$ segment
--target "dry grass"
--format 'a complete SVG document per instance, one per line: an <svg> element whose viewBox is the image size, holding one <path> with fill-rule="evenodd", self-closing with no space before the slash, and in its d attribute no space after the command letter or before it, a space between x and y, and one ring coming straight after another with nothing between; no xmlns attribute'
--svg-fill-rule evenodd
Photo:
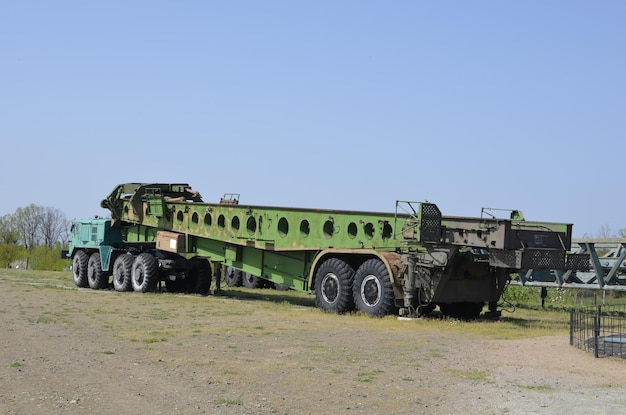
<svg viewBox="0 0 626 415"><path fill-rule="evenodd" d="M147 343L163 342L175 337L225 333L242 333L271 336L277 330L286 330L261 321L259 325L202 324L210 313L211 323L263 312L283 321L300 320L305 323L314 319L318 325L334 324L336 318L348 320L356 324L366 325L368 330L390 332L407 330L407 326L417 326L421 329L458 332L496 339L516 339L568 333L569 317L567 312L518 308L512 313L505 311L499 321L480 320L470 321L443 318L435 312L432 317L408 321L399 321L393 316L374 318L357 313L340 316L324 313L315 308L313 294L290 291L260 290L226 287L221 294L207 298L193 295L163 294L119 293L110 290L95 291L75 288L70 272L0 270L0 283L22 286L22 291L36 296L46 292L63 291L64 302L44 301L22 312L29 314L30 321L38 323L58 323L71 326L77 313L85 313L84 304L90 300L90 296L99 296L98 305L89 309L87 316L97 322L113 335ZM134 306L143 308L140 314L125 313L125 306L131 302Z"/></svg>
<svg viewBox="0 0 626 415"><path fill-rule="evenodd" d="M120 293L110 290L76 289L70 272L43 272L0 270L0 315L2 322L0 380L1 411L18 407L20 413L67 414L70 401L84 409L106 406L100 413L202 413L265 413L415 413L423 409L434 414L465 412L468 404L449 391L463 391L483 399L471 402L471 413L503 413L519 407L531 412L561 395L552 385L571 383L560 403L569 402L578 392L574 386L598 366L593 361L577 374L559 370L572 364L561 360L567 356L579 363L586 358L566 346L569 317L565 312L517 309L513 314L505 313L500 321L462 321L435 316L403 322L394 317L374 318L356 313L338 316L315 308L313 295L293 292L226 288L222 294L205 297L195 295ZM503 386L516 393L501 401ZM50 402L56 402L56 411L50 411ZM31 402L47 402L40 408ZM530 350L534 359L523 358Z"/></svg>

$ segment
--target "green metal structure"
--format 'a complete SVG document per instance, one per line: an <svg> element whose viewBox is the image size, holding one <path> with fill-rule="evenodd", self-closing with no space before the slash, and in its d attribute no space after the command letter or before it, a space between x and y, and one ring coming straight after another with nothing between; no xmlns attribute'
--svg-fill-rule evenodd
<svg viewBox="0 0 626 415"><path fill-rule="evenodd" d="M99 222L105 235L90 245L73 237L71 249L76 283L102 289L107 285L104 281L111 274L116 290L154 291L157 281L164 281L168 290L208 293L212 273L220 274L223 265L227 271L265 280L296 290L314 292L319 308L342 313L355 309L376 316L396 312L405 315L428 312L438 305L444 314L467 317L478 316L487 302L490 314L497 315L497 303L512 274L522 269L579 269L588 264L588 257L566 254L570 250L572 224L525 221L520 211L512 211L509 218L484 217L476 218L442 216L436 204L397 201L395 212L389 213L240 205L237 195L229 195L216 203L204 203L199 193L186 184L160 184L130 183L117 186L101 205L111 211L112 219ZM98 224L91 221L77 221L74 226L76 235L86 232L81 228ZM88 256L87 269L81 268ZM103 282L95 282L96 273Z"/></svg>

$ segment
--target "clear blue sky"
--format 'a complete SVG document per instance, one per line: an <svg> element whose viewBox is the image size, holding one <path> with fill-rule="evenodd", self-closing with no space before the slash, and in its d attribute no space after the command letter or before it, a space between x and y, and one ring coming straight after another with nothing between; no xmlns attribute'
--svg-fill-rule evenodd
<svg viewBox="0 0 626 415"><path fill-rule="evenodd" d="M239 192L243 204L393 211L396 199L436 202L445 215L479 216L481 206L522 209L528 219L574 223L574 236L595 235L604 224L615 230L626 227L626 193L624 182L626 158L626 1L163 1L24 1L4 1L0 6L0 216L32 203L59 208L71 218L106 214L98 204L119 182L189 182L208 201L217 201L224 192Z"/></svg>

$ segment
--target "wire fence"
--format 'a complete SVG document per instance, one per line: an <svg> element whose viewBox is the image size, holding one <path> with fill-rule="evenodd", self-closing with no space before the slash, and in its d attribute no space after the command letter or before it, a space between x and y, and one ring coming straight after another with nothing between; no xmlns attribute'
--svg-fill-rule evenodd
<svg viewBox="0 0 626 415"><path fill-rule="evenodd" d="M596 357L607 357L611 356L626 359L626 306L608 306L604 305L579 309L572 309L570 315L570 345L574 346L582 350L593 352Z"/></svg>

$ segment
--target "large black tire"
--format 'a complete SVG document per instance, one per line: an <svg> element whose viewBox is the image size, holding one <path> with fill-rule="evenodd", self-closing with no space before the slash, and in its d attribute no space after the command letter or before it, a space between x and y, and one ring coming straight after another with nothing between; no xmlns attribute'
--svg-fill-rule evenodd
<svg viewBox="0 0 626 415"><path fill-rule="evenodd" d="M130 254L122 254L117 257L114 263L113 270L113 285L115 290L120 292L132 290L132 267L135 257Z"/></svg>
<svg viewBox="0 0 626 415"><path fill-rule="evenodd" d="M262 278L258 277L246 272L242 272L242 284L244 287L251 288L260 288L262 287L264 283Z"/></svg>
<svg viewBox="0 0 626 415"><path fill-rule="evenodd" d="M337 258L330 258L323 262L318 269L315 275L315 285L316 305L320 308L327 311L333 311L339 313L344 313L354 309L354 304L352 292L352 288L354 276L354 270L349 264L342 260Z"/></svg>
<svg viewBox="0 0 626 415"><path fill-rule="evenodd" d="M154 256L148 253L140 253L135 259L132 266L132 282L133 290L139 292L155 292L158 281L158 261Z"/></svg>
<svg viewBox="0 0 626 415"><path fill-rule="evenodd" d="M182 292L185 291L185 280L179 280L181 279L174 280L166 279L165 281L165 285L167 292L174 293Z"/></svg>
<svg viewBox="0 0 626 415"><path fill-rule="evenodd" d="M353 292L355 304L357 309L367 314L374 316L383 316L391 313L395 308L395 298L388 271L384 263L378 259L374 258L366 261L358 268L354 278Z"/></svg>
<svg viewBox="0 0 626 415"><path fill-rule="evenodd" d="M72 267L73 278L76 286L81 287L89 287L88 278L88 265L89 257L84 251L80 251L80 250L75 252L73 260Z"/></svg>
<svg viewBox="0 0 626 415"><path fill-rule="evenodd" d="M236 269L231 267L227 267L225 271L225 273L224 278L227 285L233 287L238 287L242 285L242 271Z"/></svg>
<svg viewBox="0 0 626 415"><path fill-rule="evenodd" d="M91 254L89 258L88 265L88 284L91 289L101 289L108 288L109 280L109 274L102 271L101 263L100 254L97 252Z"/></svg>
<svg viewBox="0 0 626 415"><path fill-rule="evenodd" d="M200 294L205 296L209 294L212 280L212 272L210 264L208 260L201 258L192 259L194 265L191 272L192 276L189 281L192 285L188 289L189 292Z"/></svg>

